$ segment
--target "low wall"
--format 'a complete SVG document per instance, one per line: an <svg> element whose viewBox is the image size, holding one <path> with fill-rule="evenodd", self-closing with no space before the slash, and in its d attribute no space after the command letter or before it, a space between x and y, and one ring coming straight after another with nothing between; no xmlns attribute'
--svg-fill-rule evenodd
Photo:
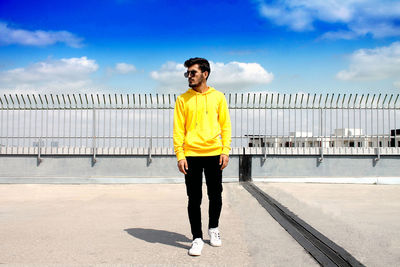
<svg viewBox="0 0 400 267"><path fill-rule="evenodd" d="M177 169L175 156L153 156L150 163L147 156L98 156L95 164L90 156L42 156L42 162L38 162L37 157L29 156L0 156L0 183L164 183L183 182L183 176ZM353 178L357 179L381 177L394 177L400 180L400 156L382 156L377 162L375 156L325 156L321 162L318 156L269 156L265 159L260 155L247 156L251 164L239 164L241 156L231 156L228 167L224 171L224 181L239 181L239 176L243 178L243 168L250 168L244 173L254 180L279 181L290 178L297 179L311 179L316 178L329 181L329 178Z"/></svg>

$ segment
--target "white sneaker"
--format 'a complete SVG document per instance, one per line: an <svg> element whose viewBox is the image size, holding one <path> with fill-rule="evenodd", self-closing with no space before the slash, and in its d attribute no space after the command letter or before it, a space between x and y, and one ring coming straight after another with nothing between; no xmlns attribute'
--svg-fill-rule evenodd
<svg viewBox="0 0 400 267"><path fill-rule="evenodd" d="M196 238L192 243L192 247L189 249L188 254L192 256L200 256L203 248L204 243L202 239L200 238Z"/></svg>
<svg viewBox="0 0 400 267"><path fill-rule="evenodd" d="M222 245L222 240L221 242L220 234L218 228L210 228L208 231L210 238L210 244L215 247L218 247Z"/></svg>

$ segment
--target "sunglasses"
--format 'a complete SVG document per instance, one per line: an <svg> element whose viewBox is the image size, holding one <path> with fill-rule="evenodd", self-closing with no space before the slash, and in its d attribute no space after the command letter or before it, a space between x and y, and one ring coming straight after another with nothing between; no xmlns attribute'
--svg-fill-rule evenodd
<svg viewBox="0 0 400 267"><path fill-rule="evenodd" d="M196 75L197 71L195 70L190 70L192 71L188 71L184 73L184 77L186 78L191 77Z"/></svg>

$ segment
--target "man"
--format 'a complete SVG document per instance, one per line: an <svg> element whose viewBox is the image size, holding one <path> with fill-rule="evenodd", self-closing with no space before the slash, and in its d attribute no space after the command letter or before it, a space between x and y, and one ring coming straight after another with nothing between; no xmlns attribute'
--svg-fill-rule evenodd
<svg viewBox="0 0 400 267"><path fill-rule="evenodd" d="M188 213L193 239L192 245L188 253L193 256L200 256L204 244L201 221L202 179L203 169L205 174L209 203L209 219L208 232L210 236L210 245L215 246L222 246L218 227L222 204L222 170L228 165L231 137L231 125L228 108L225 97L222 93L207 85L207 80L210 74L210 66L208 60L201 58L191 58L184 63L187 70L185 76L188 80L190 89L178 97L175 104L173 137L174 141L174 148L177 158L179 171L185 175L185 181L188 200Z"/></svg>

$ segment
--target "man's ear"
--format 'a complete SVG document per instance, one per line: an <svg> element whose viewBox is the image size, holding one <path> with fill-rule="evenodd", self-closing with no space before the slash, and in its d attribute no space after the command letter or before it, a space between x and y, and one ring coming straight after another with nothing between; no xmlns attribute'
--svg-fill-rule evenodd
<svg viewBox="0 0 400 267"><path fill-rule="evenodd" d="M203 73L207 73L207 74L205 78L208 79L209 73L208 71L204 71Z"/></svg>

